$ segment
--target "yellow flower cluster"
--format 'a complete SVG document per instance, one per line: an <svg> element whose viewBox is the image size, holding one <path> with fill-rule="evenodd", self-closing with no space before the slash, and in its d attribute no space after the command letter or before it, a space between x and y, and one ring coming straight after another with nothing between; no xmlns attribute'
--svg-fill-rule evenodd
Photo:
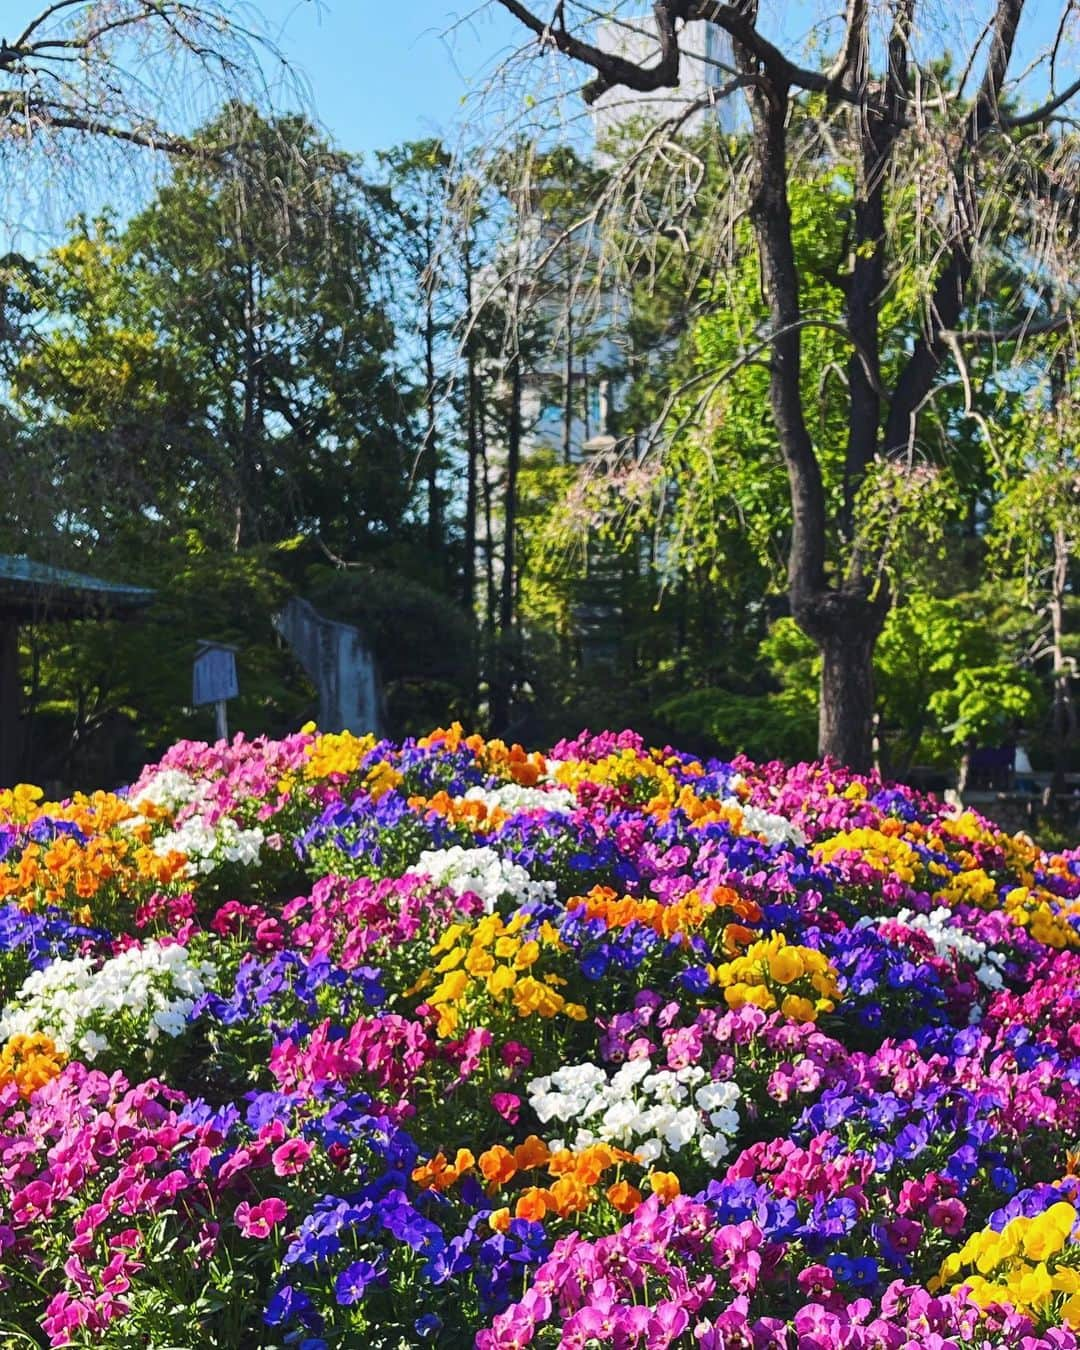
<svg viewBox="0 0 1080 1350"><path fill-rule="evenodd" d="M917 852L906 840L881 830L866 828L859 828L839 833L815 845L813 852L817 862L829 863L841 853L856 853L860 862L868 864L881 873L891 875L909 883L915 882L917 871L925 865ZM944 875L949 874L942 864L930 864L929 870Z"/></svg>
<svg viewBox="0 0 1080 1350"><path fill-rule="evenodd" d="M828 863L844 853L852 853L881 873L932 890L935 903L953 907L970 904L989 911L1002 908L1037 941L1053 948L1080 947L1080 937L1068 919L1080 911L1080 904L1062 899L1036 883L1032 866L1039 853L1025 834L1009 836L990 830L970 812L935 822L932 827L895 820L884 821L880 829L861 828L840 833L818 843L813 850L818 862ZM1008 869L1023 882L1001 897L999 881L981 865L971 847L973 842L1003 850ZM914 844L925 845L931 852L947 854L959 870L953 872L941 861L929 861L919 854ZM1068 873L1068 859L1049 859L1050 870Z"/></svg>
<svg viewBox="0 0 1080 1350"><path fill-rule="evenodd" d="M305 782L316 782L331 777L347 777L356 773L365 757L377 743L373 735L358 737L347 731L318 735L307 751L307 760L302 770ZM402 781L402 776L389 761L381 760L369 767L360 785L376 801ZM279 791L288 795L296 783L290 774L278 783Z"/></svg>
<svg viewBox="0 0 1080 1350"><path fill-rule="evenodd" d="M1022 886L1010 890L1004 897L1004 907L1016 923L1028 929L1030 936L1042 944L1057 949L1080 946L1080 938L1068 920L1068 915L1077 913L1080 908L1075 902L1065 901L1040 888Z"/></svg>
<svg viewBox="0 0 1080 1350"><path fill-rule="evenodd" d="M1041 853L1030 837L1022 832L1010 835L989 826L972 811L965 811L955 816L940 819L933 824L929 842L934 846L947 851L966 868L975 864L969 845L974 842L1001 849L1008 869L1020 875L1029 885L1034 876L1034 867Z"/></svg>
<svg viewBox="0 0 1080 1350"><path fill-rule="evenodd" d="M953 906L971 904L989 911L1001 908L1019 925L1027 929L1031 937L1042 944L1057 949L1080 946L1080 937L1067 918L1080 910L1076 903L1060 898L1041 886L1020 885L1012 888L1000 897L998 883L983 868L974 868L957 874L934 896L935 902Z"/></svg>
<svg viewBox="0 0 1080 1350"><path fill-rule="evenodd" d="M819 1013L832 1011L842 996L838 984L838 973L821 952L804 946L789 945L782 933L774 933L768 938L756 942L741 956L718 967L709 967L711 979L724 990L725 1001L732 1009L753 1003L767 1012L779 1008L785 1017L798 1022L815 1022Z"/></svg>
<svg viewBox="0 0 1080 1350"><path fill-rule="evenodd" d="M649 810L668 808L679 796L679 787L669 767L658 757L640 755L631 749L624 749L593 762L572 760L557 762L553 768L553 778L565 787L574 788L583 780L598 784L631 785L633 801Z"/></svg>
<svg viewBox="0 0 1080 1350"><path fill-rule="evenodd" d="M519 1017L552 1018L559 1014L581 1022L588 1016L584 1007L567 1001L556 987L566 982L553 972L538 978L531 973L544 947L559 947L558 931L545 921L536 938L523 939L522 931L529 919L519 912L506 923L497 915L488 915L472 925L460 923L451 925L432 949L431 955L442 957L433 969L425 972L409 994L431 989L424 1000L438 1011L437 1035L444 1038L455 1035L471 1005L480 1004L481 1021L484 1016L483 1006L489 998L499 1005L511 1004Z"/></svg>
<svg viewBox="0 0 1080 1350"><path fill-rule="evenodd" d="M40 813L39 804L44 794L42 788L29 784L17 784L14 788L0 790L0 823L8 824L15 823L24 823L34 820Z"/></svg>
<svg viewBox="0 0 1080 1350"><path fill-rule="evenodd" d="M303 777L308 781L324 779L333 775L348 775L355 773L363 759L377 743L372 735L357 737L348 731L319 735L308 748Z"/></svg>
<svg viewBox="0 0 1080 1350"><path fill-rule="evenodd" d="M41 1033L16 1034L7 1041L0 1052L0 1088L14 1081L22 1097L27 1098L37 1089L58 1075L66 1064L66 1057L60 1053L52 1039Z"/></svg>
<svg viewBox="0 0 1080 1350"><path fill-rule="evenodd" d="M1063 1201L1055 1204L1034 1218L1018 1217L1007 1223L1000 1233L986 1228L971 1237L959 1251L947 1256L932 1287L967 1285L973 1300L981 1306L1003 1302L1040 1318L1051 1313L1074 1328L1080 1328L1080 1269L1069 1263L1080 1254L1080 1247L1068 1242L1079 1216L1073 1205Z"/></svg>
<svg viewBox="0 0 1080 1350"><path fill-rule="evenodd" d="M948 881L934 896L935 901L952 907L964 904L974 905L985 910L995 910L998 906L998 886L994 879L983 868L974 867L963 870L950 877Z"/></svg>

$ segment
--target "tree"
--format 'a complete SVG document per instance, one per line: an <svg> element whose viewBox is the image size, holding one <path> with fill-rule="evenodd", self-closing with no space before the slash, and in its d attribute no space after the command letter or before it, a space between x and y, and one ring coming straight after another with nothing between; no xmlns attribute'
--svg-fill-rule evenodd
<svg viewBox="0 0 1080 1350"><path fill-rule="evenodd" d="M1055 361L1045 384L1038 386L1028 404L1017 412L1006 434L1001 437L1002 452L996 463L999 492L989 530L991 567L997 577L1013 581L1033 619L1028 655L1031 662L1049 662L1052 693L1053 792L1065 792L1069 752L1075 741L1078 721L1073 691L1076 668L1076 651L1070 651L1066 617L1073 590L1073 560L1080 535L1080 406L1075 388L1067 378L1065 361Z"/></svg>
<svg viewBox="0 0 1080 1350"><path fill-rule="evenodd" d="M240 645L242 700L231 713L239 727L281 726L301 717L308 696L272 630L271 615L317 559L356 563L375 556L387 572L409 558L416 525L410 487L412 395L396 366L371 198L352 161L324 142L302 118L263 119L249 109L244 138L225 155L176 159L171 177L124 228L110 218L77 222L72 235L30 270L10 269L8 312L26 315L32 331L15 339L13 416L0 422L0 462L14 499L0 524L0 551L30 551L60 565L141 581L158 592L144 627L126 629L122 653L114 630L81 625L25 636L30 699L24 727L43 768L76 774L72 752L92 754L129 722L146 738L181 726L194 639L217 638ZM237 125L242 111L230 108L224 116ZM217 122L204 135L217 143Z"/></svg>
<svg viewBox="0 0 1080 1350"><path fill-rule="evenodd" d="M548 16L517 0L497 1L535 35L539 52L553 50L594 72L583 93L588 103L616 86L647 93L679 86L683 60L679 34L690 25L714 23L727 35L732 53L728 91L745 90L751 116L741 172L731 174L727 218L747 214L753 228L769 318L737 363L760 359L767 368L769 405L787 476L791 518L786 580L792 615L822 653L818 749L858 768L870 767L873 706L873 650L889 607L889 590L856 525L860 498L881 464L906 464L917 452L925 411L951 370L967 380L965 349L988 338L1010 352L1030 333L1031 298L1064 273L1073 236L1072 143L1054 122L1080 90L1080 79L1060 89L1052 61L1024 65L1030 88L1045 87L1038 106L1016 111L1023 89L1010 79L1025 0L993 0L986 23L952 73L942 43L921 28L920 0L849 0L827 64L804 66L762 31L756 1L731 5L712 0L656 0L649 29L656 59L641 62L597 45L594 7L565 0ZM789 186L803 154L824 152L849 194L843 255L837 261L840 315L808 313L801 298ZM831 500L806 388L804 341L812 329L829 329L844 341L845 431L840 497ZM883 309L912 277L917 283L908 296L913 339L891 370L885 365ZM986 332L984 303L998 274L992 264L1005 253L1023 261L1024 283L1011 290L1012 314L995 305L995 332ZM1061 330L1072 315L1059 309L1045 328ZM981 59L981 76L971 89L972 70Z"/></svg>
<svg viewBox="0 0 1080 1350"><path fill-rule="evenodd" d="M456 364L455 353L448 343L457 316L447 293L450 251L442 237L450 222L453 191L452 158L437 139L406 144L378 155L387 178L382 190L385 219L384 243L395 262L395 277L402 285L394 290L399 313L409 318L399 325L399 336L409 339L423 369L423 430L418 460L427 493L427 544L432 558L445 557L443 490L439 482L442 459L440 416Z"/></svg>
<svg viewBox="0 0 1080 1350"><path fill-rule="evenodd" d="M53 0L0 43L0 141L9 159L29 148L55 149L71 140L189 154L196 150L187 130L223 101L244 92L258 72L261 55L281 56L252 28L253 12L227 0Z"/></svg>
<svg viewBox="0 0 1080 1350"><path fill-rule="evenodd" d="M378 293L379 256L366 189L351 161L323 141L302 118L265 119L233 108L199 135L198 142L218 143L224 123L244 126L243 142L216 158L177 161L171 179L121 232L107 220L86 224L46 261L37 294L44 313L38 340L16 374L21 411L35 423L49 422L55 445L71 449L57 469L69 514L97 536L135 527L165 537L195 528L211 548L239 548L305 534L342 558L370 549L397 527L409 499L408 392L392 360L394 333Z"/></svg>

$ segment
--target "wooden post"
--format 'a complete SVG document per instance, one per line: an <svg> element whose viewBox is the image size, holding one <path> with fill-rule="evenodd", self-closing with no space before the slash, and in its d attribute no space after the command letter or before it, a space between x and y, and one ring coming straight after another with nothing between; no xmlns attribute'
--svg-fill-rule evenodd
<svg viewBox="0 0 1080 1350"><path fill-rule="evenodd" d="M13 786L19 773L21 690L19 672L18 623L12 619L0 619L0 788Z"/></svg>

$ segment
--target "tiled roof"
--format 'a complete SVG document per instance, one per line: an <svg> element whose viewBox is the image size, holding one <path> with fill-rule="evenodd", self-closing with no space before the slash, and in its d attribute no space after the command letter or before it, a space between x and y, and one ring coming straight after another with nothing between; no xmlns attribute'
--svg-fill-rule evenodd
<svg viewBox="0 0 1080 1350"><path fill-rule="evenodd" d="M123 583L110 582L99 577L35 562L24 556L0 555L0 617L42 620L116 615L149 605L156 595L152 589Z"/></svg>

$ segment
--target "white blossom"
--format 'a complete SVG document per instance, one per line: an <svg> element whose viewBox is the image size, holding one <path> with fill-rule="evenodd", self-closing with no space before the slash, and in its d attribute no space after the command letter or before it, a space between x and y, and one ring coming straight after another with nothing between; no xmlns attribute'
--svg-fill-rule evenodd
<svg viewBox="0 0 1080 1350"><path fill-rule="evenodd" d="M805 847L806 841L805 834L794 824L781 815L742 802L739 798L732 796L723 799L722 806L736 809L742 814L742 826L741 833L760 836L770 845L787 843Z"/></svg>
<svg viewBox="0 0 1080 1350"><path fill-rule="evenodd" d="M173 768L160 768L143 783L135 785L130 795L131 802L137 807L147 802L157 807L163 807L174 813L179 808L195 800L206 791L207 784L196 779L182 770Z"/></svg>
<svg viewBox="0 0 1080 1350"><path fill-rule="evenodd" d="M265 839L264 831L256 827L244 829L232 817L224 816L213 824L197 814L156 839L153 845L154 852L160 856L176 853L183 854L187 858L186 875L206 875L223 863L240 863L248 867L257 862Z"/></svg>
<svg viewBox="0 0 1080 1350"><path fill-rule="evenodd" d="M512 782L491 789L471 787L458 802L482 802L490 813L500 810L512 815L526 811L541 810L552 812L567 812L574 808L576 799L573 791L560 787L549 788L529 787Z"/></svg>
<svg viewBox="0 0 1080 1350"><path fill-rule="evenodd" d="M439 886L447 888L460 895L470 891L480 897L487 913L493 912L498 901L505 898L517 904L555 899L555 883L534 881L524 867L502 857L491 847L466 848L454 846L448 849L423 851L413 871L428 875Z"/></svg>
<svg viewBox="0 0 1080 1350"><path fill-rule="evenodd" d="M542 1125L554 1121L576 1128L568 1143L577 1151L603 1141L635 1152L646 1165L657 1161L665 1152L678 1153L707 1137L711 1154L718 1158L729 1150L728 1138L738 1133L739 1117L735 1106L741 1097L739 1087L731 1081L702 1082L706 1072L699 1065L677 1073L666 1069L654 1071L648 1056L626 1061L609 1077L604 1068L589 1062L564 1066L551 1074L532 1079L525 1085L531 1105ZM691 1102L688 1084L701 1083Z"/></svg>
<svg viewBox="0 0 1080 1350"><path fill-rule="evenodd" d="M217 971L211 963L195 960L184 946L150 941L103 962L98 968L87 956L55 961L28 976L13 999L0 1014L0 1041L18 1033L42 1032L50 1036L63 1053L80 1055L90 1062L111 1049L116 1049L114 1027L120 1026L129 1037L132 1029L122 1026L124 1016L136 1019L136 1038L150 1048L162 1034L174 1038L182 1034L195 1000L215 983Z"/></svg>
<svg viewBox="0 0 1080 1350"><path fill-rule="evenodd" d="M939 906L927 915L903 908L896 916L896 921L907 927L923 932L930 939L938 956L947 959L958 957L972 966L980 983L990 990L1000 990L1003 986L1002 968L1005 964L1005 956L955 926L953 912L947 907ZM885 918L878 923L889 922Z"/></svg>

